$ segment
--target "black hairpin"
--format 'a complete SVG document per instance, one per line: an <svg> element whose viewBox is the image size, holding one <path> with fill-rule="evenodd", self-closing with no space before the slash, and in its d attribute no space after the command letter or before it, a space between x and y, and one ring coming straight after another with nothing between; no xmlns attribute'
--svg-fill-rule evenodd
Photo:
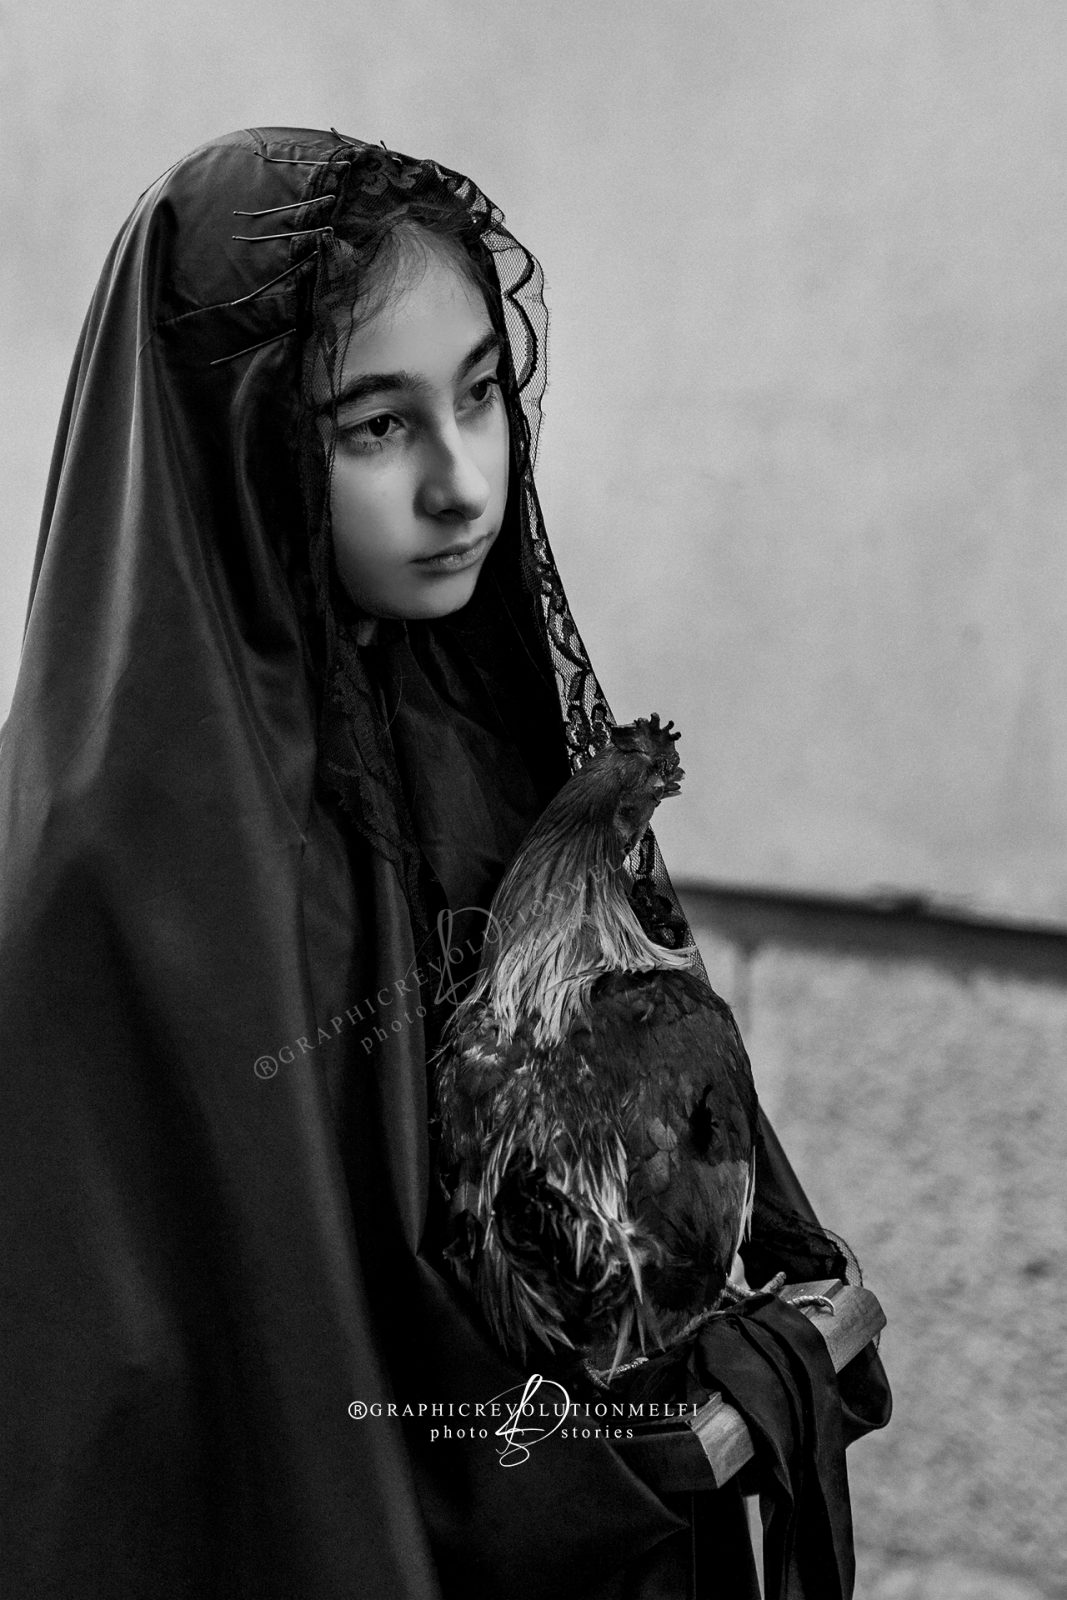
<svg viewBox="0 0 1067 1600"><path fill-rule="evenodd" d="M243 242L263 242L281 239L300 237L315 234L333 234L333 229L328 226L323 227L310 228L256 236L231 235L231 239Z"/></svg>
<svg viewBox="0 0 1067 1600"><path fill-rule="evenodd" d="M229 302L222 303L228 308L238 306L258 296L283 279L314 262L315 258L309 255L303 259L287 267L270 279L245 295Z"/></svg>
<svg viewBox="0 0 1067 1600"><path fill-rule="evenodd" d="M258 150L254 150L253 154L260 159L275 164L291 164L312 166L325 165L332 165L333 163L330 159L324 160L314 160L295 158L279 158L267 156Z"/></svg>
<svg viewBox="0 0 1067 1600"><path fill-rule="evenodd" d="M251 353L259 349L288 337L298 331L295 326L250 346L222 357L216 358L210 362L209 366L213 366L226 363Z"/></svg>
<svg viewBox="0 0 1067 1600"><path fill-rule="evenodd" d="M324 195L313 198L255 211L235 210L231 213L235 216L248 217L258 217L298 209L305 205L320 204L326 202L332 204L336 203L336 195Z"/></svg>

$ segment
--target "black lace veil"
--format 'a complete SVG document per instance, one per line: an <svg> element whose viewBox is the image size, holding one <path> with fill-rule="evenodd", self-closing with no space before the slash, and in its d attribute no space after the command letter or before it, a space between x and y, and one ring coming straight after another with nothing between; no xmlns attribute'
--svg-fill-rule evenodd
<svg viewBox="0 0 1067 1600"><path fill-rule="evenodd" d="M575 770L606 742L614 719L570 609L545 531L533 475L547 372L547 317L540 264L508 230L502 213L469 179L429 161L418 161L373 145L340 138L336 150L312 172L309 203L331 207L332 226L318 233L318 272L312 309L320 351L336 337L329 310L346 297L358 300L365 263L345 238L345 214L365 222L368 216L410 214L442 191L452 198L468 224L458 229L463 248L491 274L499 293L486 295L490 315L505 338L503 378L513 454L507 537L486 567L474 612L490 604L508 610L537 672L554 686L565 744L566 765L556 776ZM411 844L413 834L403 792L356 644L358 616L334 575L329 552L329 475L332 451L319 456L308 436L310 514L313 525L311 572L326 688L321 741L321 771L364 836L400 868L416 918L425 924L428 912L424 868ZM657 938L674 949L694 942L651 830L632 859L635 906ZM694 946L694 969L707 978Z"/></svg>

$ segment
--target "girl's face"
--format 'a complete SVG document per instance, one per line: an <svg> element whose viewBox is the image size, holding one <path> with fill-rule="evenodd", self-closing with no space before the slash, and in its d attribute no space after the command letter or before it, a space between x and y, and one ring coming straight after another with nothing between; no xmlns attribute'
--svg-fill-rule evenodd
<svg viewBox="0 0 1067 1600"><path fill-rule="evenodd" d="M338 433L331 489L333 539L339 575L356 604L370 615L418 620L456 612L472 597L483 562L501 527L508 488L510 432L497 375L500 347L481 294L445 252L431 248L386 306L351 334L338 381Z"/></svg>

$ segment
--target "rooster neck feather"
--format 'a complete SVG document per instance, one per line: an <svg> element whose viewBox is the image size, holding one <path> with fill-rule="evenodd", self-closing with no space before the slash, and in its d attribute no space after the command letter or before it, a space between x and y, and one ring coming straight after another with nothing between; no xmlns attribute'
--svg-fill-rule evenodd
<svg viewBox="0 0 1067 1600"><path fill-rule="evenodd" d="M587 1017L591 986L607 972L690 968L694 950L672 951L652 941L643 930L627 898L624 846L615 822L620 790L618 775L609 767L585 770L556 796L528 837L493 899L481 971L461 1010L493 1021L502 1045L515 1037L521 1019L532 1022L534 1045L545 1047L564 1039L575 1023Z"/></svg>

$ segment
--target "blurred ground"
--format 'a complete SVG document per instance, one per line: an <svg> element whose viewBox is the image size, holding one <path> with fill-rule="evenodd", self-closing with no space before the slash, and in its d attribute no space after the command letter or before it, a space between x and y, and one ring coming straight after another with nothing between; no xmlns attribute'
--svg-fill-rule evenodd
<svg viewBox="0 0 1067 1600"><path fill-rule="evenodd" d="M897 916L743 895L683 893L712 981L735 1007L750 1050L761 1097L822 1220L850 1240L889 1318L881 1349L894 1388L895 1415L888 1429L857 1444L849 1459L860 1566L856 1600L1060 1600L1067 1595L1067 1452L1066 1262L1067 1258L1067 936L985 929L917 916Z"/></svg>
<svg viewBox="0 0 1067 1600"><path fill-rule="evenodd" d="M888 1560L861 1552L856 1600L1045 1600L1053 1593L1028 1581L980 1571L954 1560L923 1562L905 1558Z"/></svg>

